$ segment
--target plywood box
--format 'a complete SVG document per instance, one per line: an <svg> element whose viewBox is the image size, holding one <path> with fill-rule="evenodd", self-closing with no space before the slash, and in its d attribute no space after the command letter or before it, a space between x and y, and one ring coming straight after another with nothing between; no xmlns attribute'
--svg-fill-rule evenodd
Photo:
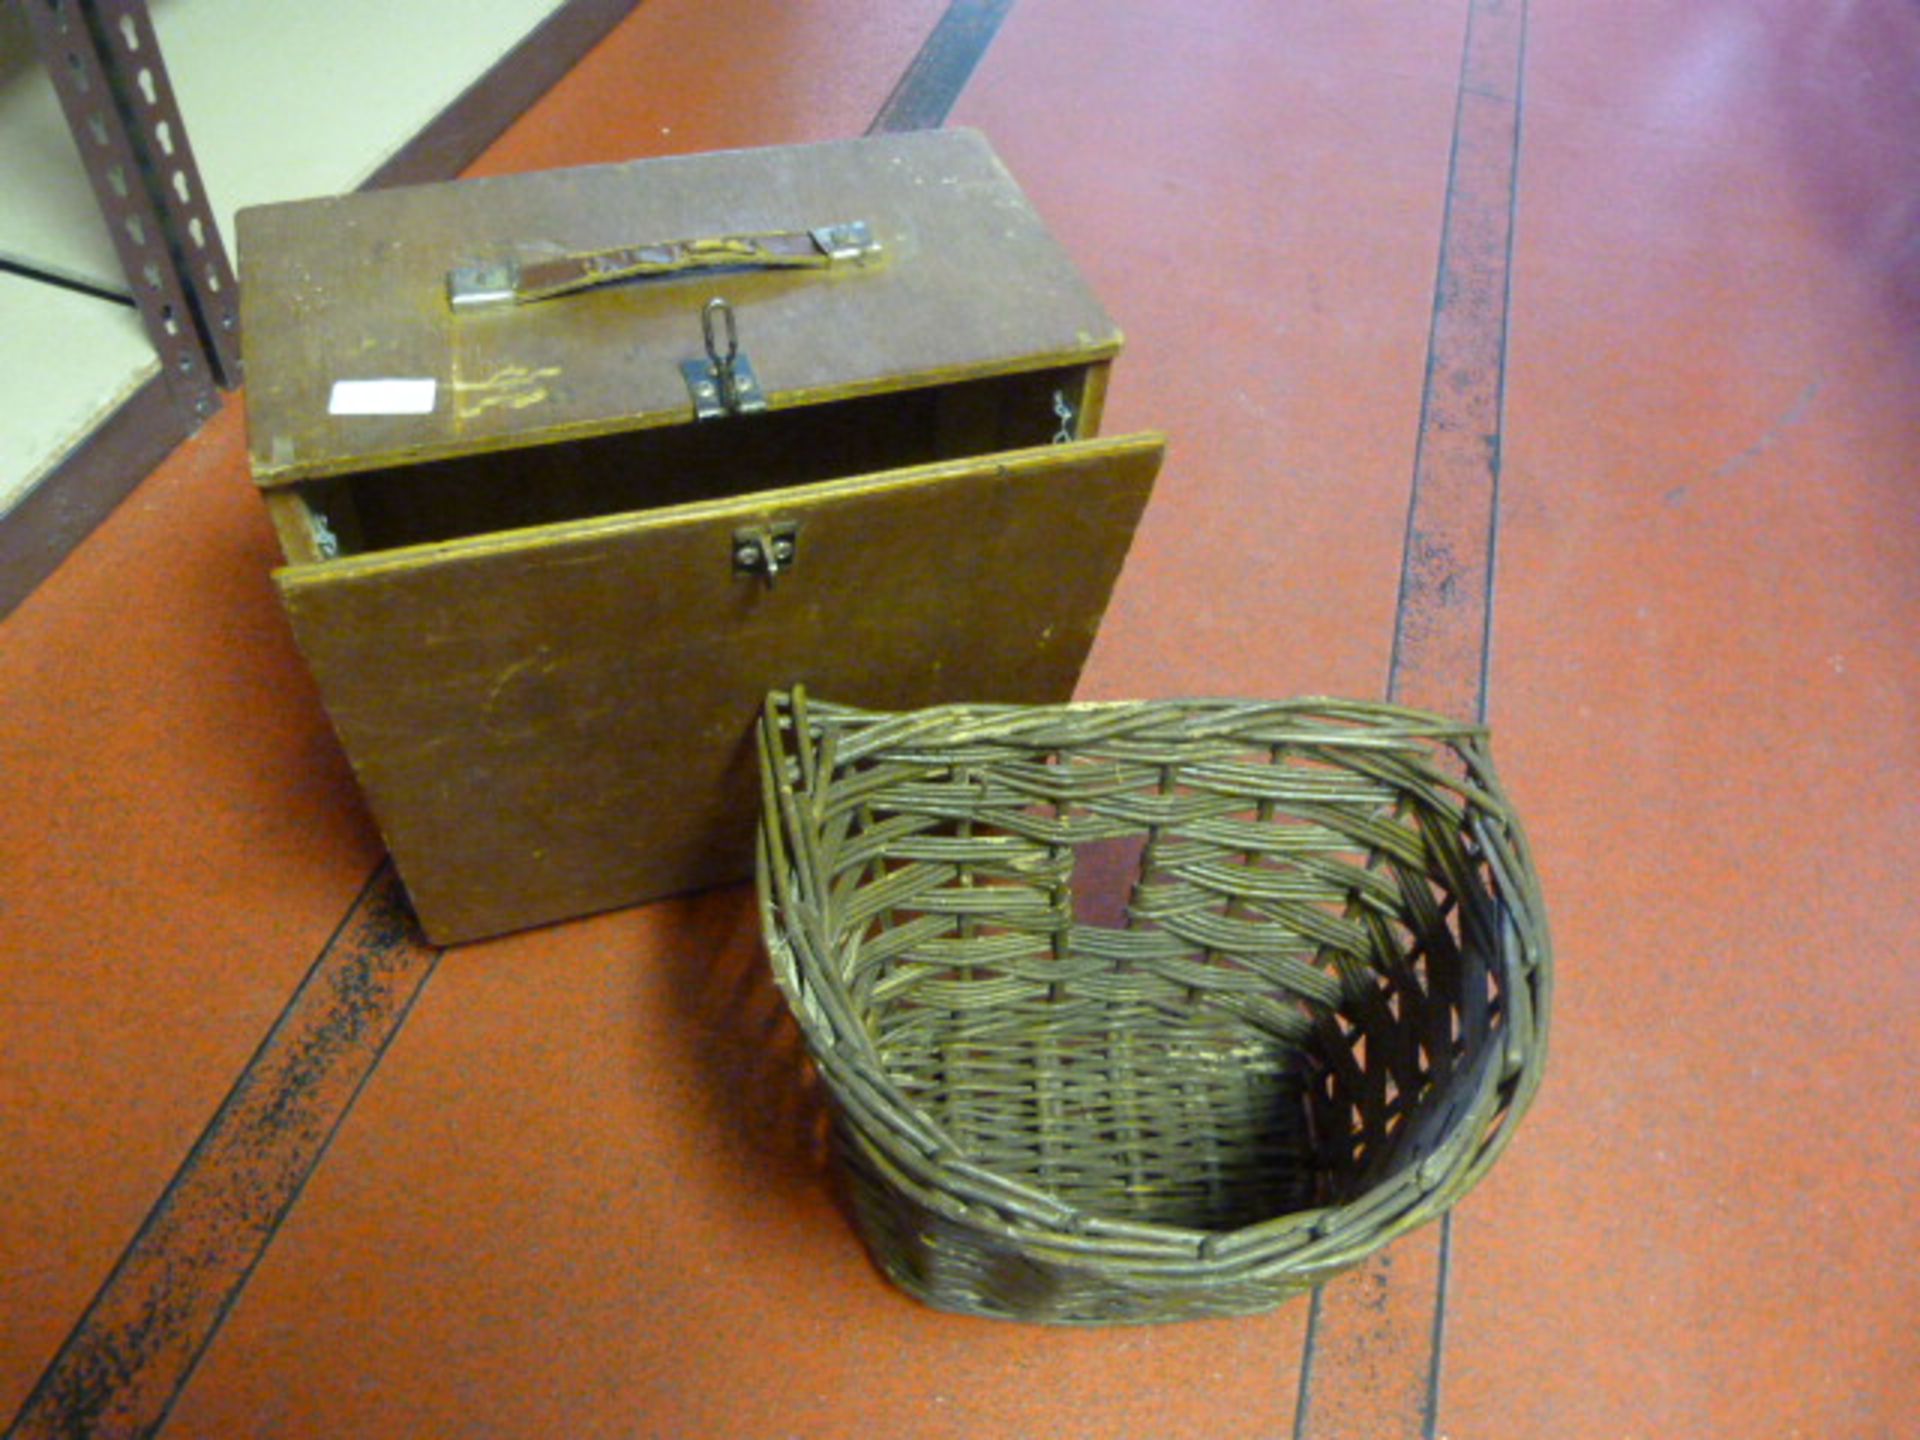
<svg viewBox="0 0 1920 1440"><path fill-rule="evenodd" d="M276 576L297 640L429 936L447 944L745 876L759 791L748 734L765 691L797 682L843 702L893 708L960 699L1045 703L1069 697L1161 461L1158 435L1094 440L1118 331L980 135L946 131L467 181L255 208L238 219L251 458L289 562Z"/></svg>

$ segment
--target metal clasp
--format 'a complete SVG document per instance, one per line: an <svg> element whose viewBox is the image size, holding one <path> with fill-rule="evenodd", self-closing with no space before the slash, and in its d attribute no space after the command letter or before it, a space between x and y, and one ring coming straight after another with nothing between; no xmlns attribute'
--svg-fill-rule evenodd
<svg viewBox="0 0 1920 1440"><path fill-rule="evenodd" d="M697 420L707 420L767 410L767 401L747 356L740 351L735 311L723 297L712 297L702 309L702 329L706 360L690 359L680 363L693 403ZM715 325L724 326L725 349L722 353Z"/></svg>
<svg viewBox="0 0 1920 1440"><path fill-rule="evenodd" d="M792 567L797 557L797 522L788 521L742 528L735 531L733 537L733 568L736 575L763 577L768 588L772 589L781 571Z"/></svg>

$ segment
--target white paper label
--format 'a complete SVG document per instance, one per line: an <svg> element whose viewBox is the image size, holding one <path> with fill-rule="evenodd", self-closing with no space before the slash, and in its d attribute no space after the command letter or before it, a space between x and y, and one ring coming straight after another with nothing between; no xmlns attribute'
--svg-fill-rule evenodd
<svg viewBox="0 0 1920 1440"><path fill-rule="evenodd" d="M328 413L338 416L419 415L431 414L436 404L437 381L431 378L385 378L336 381L332 387Z"/></svg>

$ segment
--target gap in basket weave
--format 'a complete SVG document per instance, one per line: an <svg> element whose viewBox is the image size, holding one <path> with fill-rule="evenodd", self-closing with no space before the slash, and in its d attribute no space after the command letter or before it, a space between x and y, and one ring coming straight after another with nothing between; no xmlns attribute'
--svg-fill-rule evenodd
<svg viewBox="0 0 1920 1440"><path fill-rule="evenodd" d="M1110 929L1124 929L1129 922L1129 903L1135 883L1140 878L1142 858L1148 841L1145 831L1090 841L1073 847L1070 887L1074 922L1078 925L1097 926Z"/></svg>

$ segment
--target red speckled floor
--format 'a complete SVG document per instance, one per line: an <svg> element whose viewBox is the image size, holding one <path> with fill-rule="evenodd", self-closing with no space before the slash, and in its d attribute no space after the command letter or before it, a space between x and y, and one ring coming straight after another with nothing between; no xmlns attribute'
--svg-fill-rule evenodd
<svg viewBox="0 0 1920 1440"><path fill-rule="evenodd" d="M1513 201L1487 713L1546 880L1560 970L1552 1066L1535 1111L1454 1226L1437 1401L1426 1411L1432 1237L1409 1237L1387 1294L1328 1291L1348 1330L1316 1364L1308 1435L1903 1437L1920 1407L1920 911L1920 145L1920 12L1903 4L1531 4ZM1149 1330L1057 1332L935 1315L894 1294L872 1273L814 1165L746 894L729 890L450 951L441 959L160 1426L178 1436L1283 1437L1293 1432L1307 1310ZM987 131L1128 332L1105 428L1165 428L1173 451L1082 686L1087 695L1381 693L1387 680L1448 204L1486 203L1451 164L1470 0L1416 7L1239 0L1017 0L951 117ZM230 402L0 629L0 1419L22 1407L360 891L380 854L266 581L275 546L246 474L240 405ZM648 0L474 167L480 173L860 133L915 55L943 5Z"/></svg>

